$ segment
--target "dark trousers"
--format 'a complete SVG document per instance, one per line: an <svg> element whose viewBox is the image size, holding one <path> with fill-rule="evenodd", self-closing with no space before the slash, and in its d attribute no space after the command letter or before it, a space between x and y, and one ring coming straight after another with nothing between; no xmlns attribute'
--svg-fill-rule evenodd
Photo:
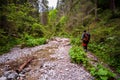
<svg viewBox="0 0 120 80"><path fill-rule="evenodd" d="M88 42L84 42L82 43L84 51L87 52L88 50L87 45L88 47Z"/></svg>

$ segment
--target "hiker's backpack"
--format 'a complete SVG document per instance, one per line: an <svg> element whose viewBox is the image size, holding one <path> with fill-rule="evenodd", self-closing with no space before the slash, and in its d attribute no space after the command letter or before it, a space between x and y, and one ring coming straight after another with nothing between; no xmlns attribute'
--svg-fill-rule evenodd
<svg viewBox="0 0 120 80"><path fill-rule="evenodd" d="M89 40L89 34L85 33L83 39L84 42L88 42Z"/></svg>

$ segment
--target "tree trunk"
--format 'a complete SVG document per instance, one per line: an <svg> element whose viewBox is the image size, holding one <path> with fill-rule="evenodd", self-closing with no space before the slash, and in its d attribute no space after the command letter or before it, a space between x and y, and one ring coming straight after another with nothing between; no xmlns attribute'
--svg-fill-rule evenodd
<svg viewBox="0 0 120 80"><path fill-rule="evenodd" d="M56 8L58 9L60 4L60 0L57 0L57 7Z"/></svg>
<svg viewBox="0 0 120 80"><path fill-rule="evenodd" d="M97 5L98 1L96 0L95 1L95 20L99 19L98 18L97 11Z"/></svg>
<svg viewBox="0 0 120 80"><path fill-rule="evenodd" d="M46 25L48 20L47 19L48 13L47 15L48 8L46 0L38 0L39 2L38 1L39 7L40 9L41 7L40 14L40 18L41 24Z"/></svg>
<svg viewBox="0 0 120 80"><path fill-rule="evenodd" d="M48 21L47 17L48 18L47 16L47 12L41 12L41 24L46 25Z"/></svg>
<svg viewBox="0 0 120 80"><path fill-rule="evenodd" d="M113 15L115 11L115 0L110 0L110 10L111 8Z"/></svg>

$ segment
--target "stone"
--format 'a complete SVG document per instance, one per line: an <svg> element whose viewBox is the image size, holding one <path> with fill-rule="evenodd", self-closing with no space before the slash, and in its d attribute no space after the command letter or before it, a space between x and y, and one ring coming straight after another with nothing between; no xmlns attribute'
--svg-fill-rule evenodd
<svg viewBox="0 0 120 80"><path fill-rule="evenodd" d="M7 77L13 72L11 71L5 71L3 75L6 77Z"/></svg>
<svg viewBox="0 0 120 80"><path fill-rule="evenodd" d="M12 72L14 73L9 74L7 78L10 79L17 79L18 75L19 76L16 72Z"/></svg>
<svg viewBox="0 0 120 80"><path fill-rule="evenodd" d="M3 76L1 78L0 76L0 80L7 80L7 78Z"/></svg>
<svg viewBox="0 0 120 80"><path fill-rule="evenodd" d="M5 65L4 70L5 71L6 71L10 70L10 66L9 65Z"/></svg>
<svg viewBox="0 0 120 80"><path fill-rule="evenodd" d="M25 75L23 74L19 74L20 77L25 77Z"/></svg>
<svg viewBox="0 0 120 80"><path fill-rule="evenodd" d="M67 71L70 69L65 69Z"/></svg>

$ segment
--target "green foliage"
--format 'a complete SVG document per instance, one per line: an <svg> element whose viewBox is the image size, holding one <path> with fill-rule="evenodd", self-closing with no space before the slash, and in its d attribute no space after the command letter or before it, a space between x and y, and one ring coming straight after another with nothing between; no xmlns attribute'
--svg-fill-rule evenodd
<svg viewBox="0 0 120 80"><path fill-rule="evenodd" d="M119 44L120 38L120 30L118 28L120 19L119 18L113 19L111 18L112 14L109 10L106 10L105 12L105 16L102 12L99 16L101 17L101 20L97 23L96 24L96 25L93 30L91 30L92 37L91 40L91 44L89 46L90 50L94 52L101 60L113 67L114 67L114 68L118 73L119 71L118 67L120 66L120 42Z"/></svg>
<svg viewBox="0 0 120 80"><path fill-rule="evenodd" d="M89 44L89 46L90 50L94 52L100 59L106 62L109 62L109 65L112 61L111 59L110 52L113 50L108 48L110 46L100 43L102 44L99 44L95 43L97 44L93 43L91 44Z"/></svg>
<svg viewBox="0 0 120 80"><path fill-rule="evenodd" d="M63 25L67 22L68 18L67 20L67 16L62 16L59 21L60 24Z"/></svg>
<svg viewBox="0 0 120 80"><path fill-rule="evenodd" d="M72 38L70 39L71 41L69 42L73 45L80 46L80 38Z"/></svg>
<svg viewBox="0 0 120 80"><path fill-rule="evenodd" d="M24 46L32 47L44 44L46 41L46 39L44 38L39 38L37 39L30 39L26 40L24 44L26 45Z"/></svg>
<svg viewBox="0 0 120 80"><path fill-rule="evenodd" d="M62 32L58 32L58 33L54 35L56 36L69 38L71 37L71 35L64 31L60 31Z"/></svg>
<svg viewBox="0 0 120 80"><path fill-rule="evenodd" d="M117 68L117 71L120 75L120 64Z"/></svg>
<svg viewBox="0 0 120 80"><path fill-rule="evenodd" d="M40 37L44 36L46 29L45 31L45 27L37 23L34 23L32 26L32 31L31 32L33 36L35 36L39 37L40 35Z"/></svg>
<svg viewBox="0 0 120 80"><path fill-rule="evenodd" d="M32 26L32 30L37 30L38 29L39 30L41 25L37 23L34 23Z"/></svg>
<svg viewBox="0 0 120 80"><path fill-rule="evenodd" d="M119 69L120 63L119 65L120 61L119 58L119 54L114 53L116 50L115 46L114 48L106 44L102 43L101 44L95 43L97 44L93 43L89 45L89 49L95 53L99 58L99 59L103 61L111 66L112 66L117 69L115 69L119 74L120 67Z"/></svg>
<svg viewBox="0 0 120 80"><path fill-rule="evenodd" d="M116 18L117 19L111 19L112 15L111 11L107 10L103 12L105 12L105 14L102 13L99 15L101 18L102 19L98 22L94 24L96 25L92 27L94 28L91 29L91 36L92 34L91 43L89 45L89 50L93 52L99 59L105 63L106 63L113 68L114 68L115 71L119 73L120 57L119 58L120 53L119 55L120 52L119 47L120 49L119 40L120 40L119 36L120 34L118 28L119 23L118 23L120 20L120 19ZM91 70L91 74L97 75L101 75L100 76L96 76L100 78L99 80L109 80L106 78L110 78L105 76L110 76L108 75L109 71L107 71L103 68L101 69L97 69L97 73L94 74L95 71L96 73L96 68L94 68L92 73L92 71ZM105 73L103 77L103 75L100 74L102 74Z"/></svg>
<svg viewBox="0 0 120 80"><path fill-rule="evenodd" d="M105 10L98 16L102 18L102 21L100 22L106 21L106 23L108 19L109 20L112 16L112 11L108 9L106 10ZM103 16L105 17L102 17Z"/></svg>
<svg viewBox="0 0 120 80"><path fill-rule="evenodd" d="M7 22L5 23L9 26L4 27L7 28L9 27L9 31L13 34L14 33L18 35L20 33L26 32L30 32L31 27L33 23L38 23L37 19L36 19L31 15L29 14L34 11L31 11L34 9L30 7L30 4L16 5L12 3L12 4L7 5L9 6L5 6L5 10L7 10L2 12L5 13L7 18Z"/></svg>
<svg viewBox="0 0 120 80"><path fill-rule="evenodd" d="M56 9L49 11L49 15L48 13L49 18L49 22L54 22L57 18L57 11L58 13L57 9Z"/></svg>
<svg viewBox="0 0 120 80"><path fill-rule="evenodd" d="M70 50L70 52L69 52L72 62L79 63L77 64L82 63L84 64L82 65L86 65L87 61L86 55L84 51L79 47L77 46L73 46Z"/></svg>
<svg viewBox="0 0 120 80"><path fill-rule="evenodd" d="M20 43L20 40L15 38L10 37L6 37L6 39L1 39L0 42L2 45L0 45L0 55L9 51L10 51L11 48L15 46L13 45L16 45ZM5 41L2 41L3 40Z"/></svg>
<svg viewBox="0 0 120 80"><path fill-rule="evenodd" d="M57 16L58 12L58 10L56 9L52 10L50 10L48 16L49 23L46 27L45 25L45 30L46 28L47 32L45 31L46 34L44 35L48 36L52 36L50 35L55 36L68 36L69 34L68 33L66 34L65 26L64 26L67 21L67 16L63 16L58 18L58 14Z"/></svg>
<svg viewBox="0 0 120 80"><path fill-rule="evenodd" d="M27 33L25 33L21 35L22 41L25 41L29 39L33 39L33 36L32 36Z"/></svg>
<svg viewBox="0 0 120 80"><path fill-rule="evenodd" d="M98 65L95 67L93 67L89 69L91 74L95 77L96 77L97 80L107 80L111 78L114 78L116 75L106 68L99 64L100 65Z"/></svg>
<svg viewBox="0 0 120 80"><path fill-rule="evenodd" d="M0 5L1 10L0 11L1 15L0 16L0 39L1 37L0 42L0 53L3 54L3 53L8 51L15 45L19 43L23 43L24 42L29 43L31 42L31 45L38 44L42 44L43 41L44 43L43 39L35 40L32 42L29 39L35 39L32 37L43 37L43 33L42 30L44 29L41 29L41 25L39 24L39 20L38 18L40 17L36 17L37 13L37 9L33 8L31 4L30 4L25 1L20 1L20 4L19 1L7 1L6 5L5 5L2 3L0 3L1 4L3 5L1 7ZM18 2L17 4L15 3ZM28 33L26 34L23 33ZM30 35L32 36L29 36ZM20 39L21 38L23 39ZM36 42L38 43L35 43Z"/></svg>
<svg viewBox="0 0 120 80"><path fill-rule="evenodd" d="M22 40L24 47L31 47L41 45L45 43L46 42L46 38L36 38L32 36L27 34L26 32L23 36L22 34Z"/></svg>
<svg viewBox="0 0 120 80"><path fill-rule="evenodd" d="M46 31L47 29L47 34L45 35L49 36L47 35L51 36L49 35L56 36L66 36L64 37L68 36L68 32L67 34L64 27L64 23L65 24L67 20L67 16L63 16L59 18L58 17L57 15L58 11L59 10L56 9L49 11L48 18L49 18L49 22L48 26L45 27Z"/></svg>

